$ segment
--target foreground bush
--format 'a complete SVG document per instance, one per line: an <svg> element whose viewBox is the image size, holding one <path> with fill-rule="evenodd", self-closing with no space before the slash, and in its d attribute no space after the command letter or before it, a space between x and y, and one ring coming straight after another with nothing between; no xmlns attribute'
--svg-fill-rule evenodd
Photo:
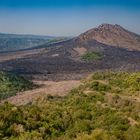
<svg viewBox="0 0 140 140"><path fill-rule="evenodd" d="M67 97L61 98L49 96L44 99L39 99L35 102L30 105L23 106L17 107L6 103L0 107L0 139L5 140L5 139L10 140L133 140L140 140L140 104L139 100L136 100L133 95L138 98L138 93L134 93L140 91L138 87L140 73L100 73L95 73L90 79L83 81L80 87L71 91ZM130 91L129 95L126 91ZM113 82L117 80L117 83ZM123 81L129 81L126 83Z"/></svg>

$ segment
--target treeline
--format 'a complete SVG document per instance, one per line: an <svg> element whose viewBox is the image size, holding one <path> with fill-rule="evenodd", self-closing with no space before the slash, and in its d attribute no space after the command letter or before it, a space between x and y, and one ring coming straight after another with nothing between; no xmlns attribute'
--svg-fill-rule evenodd
<svg viewBox="0 0 140 140"><path fill-rule="evenodd" d="M15 95L18 92L23 91L34 88L36 86L33 83L20 76L16 76L16 75L3 72L0 71L0 100L2 100Z"/></svg>

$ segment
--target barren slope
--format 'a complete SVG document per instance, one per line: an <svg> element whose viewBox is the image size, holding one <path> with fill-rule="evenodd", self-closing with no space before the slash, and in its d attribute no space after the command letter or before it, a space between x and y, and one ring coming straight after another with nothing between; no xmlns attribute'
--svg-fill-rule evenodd
<svg viewBox="0 0 140 140"><path fill-rule="evenodd" d="M74 80L79 79L89 73L100 70L101 71L107 70L120 71L140 71L140 51L136 51L136 49L139 50L139 36L124 29L118 25L112 25L106 24L100 26L85 33L76 38L62 42L55 43L48 46L45 45L41 46L42 50L33 51L28 52L28 50L25 51L23 56L20 57L19 53L15 54L18 56L15 56L10 53L6 53L0 56L1 61L0 64L0 70L2 70L26 76L30 78L36 78L37 80L42 79L59 81L57 80ZM87 61L82 61L81 57L85 52L96 52L102 54L102 60ZM107 45L109 41L114 46ZM135 51L129 51L131 50L135 48ZM10 60L8 56L12 56ZM98 40L98 36L100 39L102 40ZM130 40L132 43L131 45ZM130 48L128 49L125 48Z"/></svg>
<svg viewBox="0 0 140 140"><path fill-rule="evenodd" d="M140 50L140 36L125 29L119 25L103 24L98 27L99 28L94 28L80 35L77 40L80 41L84 41L95 40L97 41L108 45L120 47L129 49L130 50Z"/></svg>

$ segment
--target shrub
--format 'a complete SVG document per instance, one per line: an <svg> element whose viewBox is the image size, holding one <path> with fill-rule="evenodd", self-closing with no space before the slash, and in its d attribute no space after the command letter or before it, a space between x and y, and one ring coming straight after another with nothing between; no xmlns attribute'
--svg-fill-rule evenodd
<svg viewBox="0 0 140 140"><path fill-rule="evenodd" d="M139 113L140 104L138 100L134 100L133 94L138 91L134 88L139 82L138 78L140 74L138 73L112 73L106 73L98 73L95 79L94 75L89 79L85 80L83 84L78 88L72 91L65 97L61 98L49 96L45 98L39 98L36 102L23 106L19 106L17 107L8 103L6 103L0 106L0 139L17 140L57 140L96 140L140 140L140 118ZM126 91L132 91L132 87L134 92L128 96ZM115 92L114 88L121 88L120 92ZM135 96L137 97L137 93Z"/></svg>
<svg viewBox="0 0 140 140"><path fill-rule="evenodd" d="M102 55L100 53L96 52L87 52L83 55L82 56L81 58L83 59L81 60L88 61L98 60L102 58Z"/></svg>

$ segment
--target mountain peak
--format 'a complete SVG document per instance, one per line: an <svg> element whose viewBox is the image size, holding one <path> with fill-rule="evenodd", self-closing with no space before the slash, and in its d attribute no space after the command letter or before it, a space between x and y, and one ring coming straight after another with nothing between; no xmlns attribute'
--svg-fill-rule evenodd
<svg viewBox="0 0 140 140"><path fill-rule="evenodd" d="M123 29L123 27L117 24L114 25L105 23L100 25L99 24L98 29L104 29L117 28L115 29L119 28L117 29Z"/></svg>
<svg viewBox="0 0 140 140"><path fill-rule="evenodd" d="M114 25L110 24L105 24L107 23L99 25L97 28L94 28L80 35L78 38L79 41L88 41L95 40L99 42L107 45L119 47L124 48L131 50L140 50L140 36L133 33L125 29L121 26L117 24Z"/></svg>

